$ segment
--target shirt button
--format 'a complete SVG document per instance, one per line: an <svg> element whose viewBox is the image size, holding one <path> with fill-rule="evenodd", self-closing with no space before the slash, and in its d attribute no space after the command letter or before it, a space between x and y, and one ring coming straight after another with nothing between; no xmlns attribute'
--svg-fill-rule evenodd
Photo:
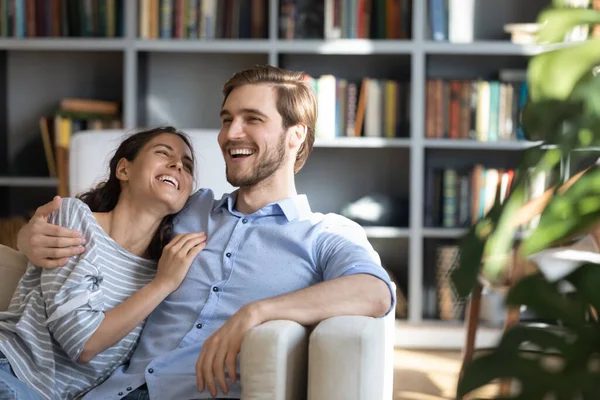
<svg viewBox="0 0 600 400"><path fill-rule="evenodd" d="M118 395L121 396L123 395L123 392L119 392Z"/></svg>
<svg viewBox="0 0 600 400"><path fill-rule="evenodd" d="M248 221L248 219L244 218L242 221L243 224L246 224Z"/></svg>
<svg viewBox="0 0 600 400"><path fill-rule="evenodd" d="M149 368L148 371L151 375L154 371L153 368Z"/></svg>
<svg viewBox="0 0 600 400"><path fill-rule="evenodd" d="M219 290L219 288L215 286L215 287L212 288L213 292L218 292Z"/></svg>
<svg viewBox="0 0 600 400"><path fill-rule="evenodd" d="M230 258L232 254L229 252L227 254L226 252L226 257Z"/></svg>
<svg viewBox="0 0 600 400"><path fill-rule="evenodd" d="M130 391L132 390L132 387L126 387L128 388L125 390Z"/></svg>
<svg viewBox="0 0 600 400"><path fill-rule="evenodd" d="M201 329L202 328L202 324L200 323L199 323L196 325L197 329Z"/></svg>

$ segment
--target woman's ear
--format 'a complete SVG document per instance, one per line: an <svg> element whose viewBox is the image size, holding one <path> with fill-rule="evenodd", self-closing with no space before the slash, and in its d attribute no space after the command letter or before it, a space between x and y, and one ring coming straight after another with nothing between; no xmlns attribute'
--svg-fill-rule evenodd
<svg viewBox="0 0 600 400"><path fill-rule="evenodd" d="M123 158L119 160L119 161L116 168L116 176L118 180L123 181L127 181L129 180L128 171L129 163L127 159Z"/></svg>

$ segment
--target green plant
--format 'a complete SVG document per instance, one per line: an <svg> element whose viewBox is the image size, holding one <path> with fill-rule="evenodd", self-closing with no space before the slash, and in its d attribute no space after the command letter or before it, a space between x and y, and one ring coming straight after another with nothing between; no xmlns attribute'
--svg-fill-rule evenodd
<svg viewBox="0 0 600 400"><path fill-rule="evenodd" d="M497 201L488 214L477 222L460 241L462 255L460 265L451 275L459 296L466 297L471 294L481 275L494 282L504 271L514 246L517 227L513 222L525 200L525 182L528 174L553 169L574 150L598 145L600 141L600 76L596 77L594 69L600 62L600 39L569 43L562 43L566 33L575 26L600 24L600 11L563 8L564 0L554 0L552 5L539 15L538 44L546 46L545 51L531 58L528 68L529 99L521 117L527 139L541 143L527 150L515 173L514 184L509 198L501 204ZM577 289L568 296L559 290L559 282L549 282L541 275L529 276L521 280L508 292L506 301L509 306L526 306L540 317L561 322L561 329L543 329L531 326L518 326L506 332L497 347L487 354L476 358L466 368L458 386L458 398L499 378L512 378L520 383L519 393L515 399L531 400L552 398L557 400L600 399L600 324L589 319L589 305L600 311L600 265L586 264L564 278ZM588 169L568 190L559 191L557 186L550 201L542 212L537 227L520 244L520 256L524 258L560 243L597 225L600 219L600 170ZM547 364L551 353L556 363L551 368ZM524 351L525 345L536 352Z"/></svg>

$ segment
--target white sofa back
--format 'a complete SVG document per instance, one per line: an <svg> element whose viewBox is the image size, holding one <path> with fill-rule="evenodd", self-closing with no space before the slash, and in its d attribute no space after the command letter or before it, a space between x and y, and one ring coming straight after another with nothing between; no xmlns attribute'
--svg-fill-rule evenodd
<svg viewBox="0 0 600 400"><path fill-rule="evenodd" d="M108 164L119 144L130 134L135 131L115 130L107 130L93 131L76 132L71 139L71 148L69 162L69 196L74 196L89 189L108 177ZM189 130L184 132L190 136L194 149L197 167L195 176L196 184L195 189L204 188L211 188L215 194L215 198L220 198L222 194L231 192L235 189L226 181L224 160L217 142L218 130Z"/></svg>

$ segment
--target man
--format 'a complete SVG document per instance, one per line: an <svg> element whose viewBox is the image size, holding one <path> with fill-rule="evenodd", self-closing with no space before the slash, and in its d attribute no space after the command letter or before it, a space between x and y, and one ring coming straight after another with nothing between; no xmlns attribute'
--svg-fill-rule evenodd
<svg viewBox="0 0 600 400"><path fill-rule="evenodd" d="M316 96L302 74L268 66L259 66L236 74L224 85L221 115L222 127L217 138L225 159L227 180L239 189L217 201L209 189L201 190L192 196L176 220L174 233L205 231L208 238L206 247L195 260L184 282L148 318L138 346L129 363L115 371L108 380L88 393L83 399L151 398L160 400L216 397L239 398L241 389L238 382L236 362L244 333L268 320L287 319L307 326L337 315L362 315L380 317L391 311L395 301L389 278L360 226L340 216L313 213L305 196L296 193L294 176L302 167L312 149L317 112ZM54 267L81 251L63 247L81 245L73 233L46 223L45 216L53 207L46 204L19 234L19 247L37 266Z"/></svg>

